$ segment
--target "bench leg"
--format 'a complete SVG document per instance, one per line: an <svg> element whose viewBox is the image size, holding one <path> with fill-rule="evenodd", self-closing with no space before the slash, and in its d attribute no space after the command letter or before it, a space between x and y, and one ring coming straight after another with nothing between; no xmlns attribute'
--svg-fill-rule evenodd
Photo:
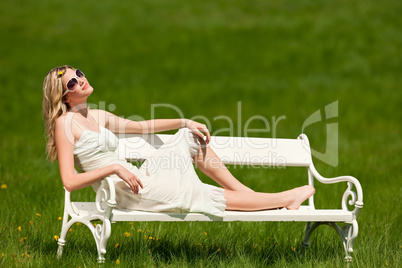
<svg viewBox="0 0 402 268"><path fill-rule="evenodd" d="M305 237L302 243L302 245L306 248L308 248L310 246L310 242L309 242L311 235L316 228L321 224L317 222L313 224L312 222L307 222L305 232Z"/></svg>
<svg viewBox="0 0 402 268"><path fill-rule="evenodd" d="M71 226L74 222L70 220L69 222L68 220L69 216L67 212L68 211L64 211L62 227L60 237L57 241L58 247L57 254L57 258L61 258L61 257L63 253L63 249L66 242L65 238Z"/></svg>
<svg viewBox="0 0 402 268"><path fill-rule="evenodd" d="M358 225L355 219L351 224L346 225L341 228L334 222L317 222L313 224L310 222L307 223L305 237L302 243L305 247L309 247L310 243L309 242L311 235L316 228L321 225L326 225L330 226L336 230L340 237L342 241L344 247L345 253L345 261L350 262L352 261L351 253L353 252L353 243L357 236L358 232Z"/></svg>
<svg viewBox="0 0 402 268"><path fill-rule="evenodd" d="M105 261L106 248L109 237L110 239L111 231L111 225L110 220L106 219L104 219L102 224L97 224L95 228L93 233L97 245L98 253L98 263L104 263Z"/></svg>
<svg viewBox="0 0 402 268"><path fill-rule="evenodd" d="M94 237L97 246L98 256L98 263L105 263L106 246L111 233L111 224L109 219L103 219L103 224L99 224L95 226L91 223L90 218L82 218L72 217L68 222L69 214L65 211L63 219L62 229L61 232L60 237L57 242L58 243L57 258L59 258L62 256L64 247L66 242L65 238L70 228L74 223L79 222L87 226L90 230Z"/></svg>

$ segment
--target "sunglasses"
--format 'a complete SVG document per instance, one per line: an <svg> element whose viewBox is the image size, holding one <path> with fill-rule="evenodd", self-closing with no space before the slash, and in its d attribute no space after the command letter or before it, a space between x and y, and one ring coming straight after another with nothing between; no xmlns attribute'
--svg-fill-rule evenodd
<svg viewBox="0 0 402 268"><path fill-rule="evenodd" d="M70 78L66 84L66 89L68 89L64 92L63 96L67 94L69 92L75 92L79 83L78 79L76 78L84 78L85 76L85 75L81 70L77 69L76 70L76 76L71 78Z"/></svg>

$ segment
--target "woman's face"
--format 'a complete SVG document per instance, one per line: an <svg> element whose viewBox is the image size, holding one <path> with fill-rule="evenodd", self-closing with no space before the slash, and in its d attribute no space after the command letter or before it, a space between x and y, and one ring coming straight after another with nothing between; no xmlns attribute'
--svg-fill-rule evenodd
<svg viewBox="0 0 402 268"><path fill-rule="evenodd" d="M76 78L78 82L78 84L77 84L72 88L73 92L69 91L66 95L71 100L90 96L93 91L93 89L86 78L84 77L78 77L76 74L76 69L73 69L67 68L62 78L63 82L63 88L65 93L66 88L66 84L68 83L71 78Z"/></svg>

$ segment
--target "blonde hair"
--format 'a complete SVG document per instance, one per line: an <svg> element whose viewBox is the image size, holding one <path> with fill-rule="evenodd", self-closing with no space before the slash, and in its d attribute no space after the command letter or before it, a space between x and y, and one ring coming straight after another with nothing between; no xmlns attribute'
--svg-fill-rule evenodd
<svg viewBox="0 0 402 268"><path fill-rule="evenodd" d="M57 154L55 138L55 125L56 119L67 112L69 108L67 104L64 102L63 93L64 89L63 85L62 78L67 68L75 70L73 67L66 65L54 68L46 75L43 84L43 97L42 106L43 114L45 122L45 126L47 139L46 150L48 160L52 162L57 158Z"/></svg>

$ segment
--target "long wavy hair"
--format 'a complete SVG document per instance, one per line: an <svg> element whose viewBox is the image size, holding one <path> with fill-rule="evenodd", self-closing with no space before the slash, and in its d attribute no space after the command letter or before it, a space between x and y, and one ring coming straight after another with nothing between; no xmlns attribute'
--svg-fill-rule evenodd
<svg viewBox="0 0 402 268"><path fill-rule="evenodd" d="M69 110L69 106L65 103L65 99L63 96L64 89L63 82L62 78L67 68L74 70L74 68L68 65L64 65L59 67L53 68L46 76L43 83L43 96L42 107L45 124L46 134L47 138L46 151L48 160L52 162L57 158L57 154L55 138L55 123L57 118L64 114Z"/></svg>

